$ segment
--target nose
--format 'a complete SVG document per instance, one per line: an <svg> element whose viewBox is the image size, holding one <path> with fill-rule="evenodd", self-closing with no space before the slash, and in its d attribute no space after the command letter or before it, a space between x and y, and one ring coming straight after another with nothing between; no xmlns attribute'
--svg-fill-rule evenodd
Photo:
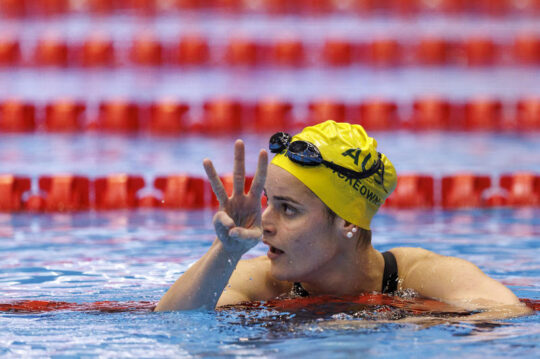
<svg viewBox="0 0 540 359"><path fill-rule="evenodd" d="M275 224L273 220L273 214L272 216L273 211L271 205L269 204L267 208L263 211L262 216L262 224L263 232L264 236L270 236L274 234L275 234Z"/></svg>

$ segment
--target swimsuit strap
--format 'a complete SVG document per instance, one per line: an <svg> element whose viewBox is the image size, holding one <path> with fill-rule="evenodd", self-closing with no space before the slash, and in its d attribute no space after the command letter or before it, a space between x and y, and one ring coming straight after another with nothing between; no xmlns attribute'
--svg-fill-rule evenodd
<svg viewBox="0 0 540 359"><path fill-rule="evenodd" d="M388 251L383 253L382 254L385 262L383 275L382 286L382 293L392 293L397 290L398 280L398 272L397 263L395 257L391 252ZM293 287L291 291L291 295L295 297L306 297L310 295L302 286L300 282L294 282Z"/></svg>
<svg viewBox="0 0 540 359"><path fill-rule="evenodd" d="M398 272L397 263L395 257L391 252L387 251L387 252L382 253L385 263L382 284L382 293L391 293L397 291L398 279Z"/></svg>
<svg viewBox="0 0 540 359"><path fill-rule="evenodd" d="M302 286L300 282L294 282L294 283L293 287L291 291L291 295L294 297L308 297L309 295L309 294Z"/></svg>

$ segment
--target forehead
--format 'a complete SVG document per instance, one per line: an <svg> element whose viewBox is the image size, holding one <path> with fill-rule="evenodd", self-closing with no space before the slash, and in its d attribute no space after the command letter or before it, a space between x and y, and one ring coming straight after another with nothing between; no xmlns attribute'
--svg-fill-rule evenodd
<svg viewBox="0 0 540 359"><path fill-rule="evenodd" d="M319 202L322 206L322 203L316 195L298 179L287 171L273 164L269 164L267 178L265 184L265 189L268 196L284 196L292 198L301 203Z"/></svg>

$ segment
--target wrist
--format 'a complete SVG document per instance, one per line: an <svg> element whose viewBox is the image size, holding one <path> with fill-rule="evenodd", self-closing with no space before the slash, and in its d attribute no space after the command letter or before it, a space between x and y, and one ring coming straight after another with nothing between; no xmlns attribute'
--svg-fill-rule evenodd
<svg viewBox="0 0 540 359"><path fill-rule="evenodd" d="M216 238L213 244L212 243L212 248L215 254L227 260L227 262L233 266L235 266L241 258L245 252L238 251L232 250L224 245L222 241Z"/></svg>

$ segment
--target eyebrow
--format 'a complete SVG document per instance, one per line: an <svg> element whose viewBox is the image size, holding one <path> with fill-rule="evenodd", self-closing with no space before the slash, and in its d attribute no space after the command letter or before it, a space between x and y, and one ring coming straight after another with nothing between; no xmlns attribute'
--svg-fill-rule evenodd
<svg viewBox="0 0 540 359"><path fill-rule="evenodd" d="M286 201L291 202L296 204L301 205L301 203L295 200L290 197L284 196L273 196L273 199L281 201Z"/></svg>
<svg viewBox="0 0 540 359"><path fill-rule="evenodd" d="M273 196L272 198L276 200L283 201L287 201L300 205L301 203L297 201L290 197L286 196ZM266 188L264 188L263 191L265 196L268 197L267 195Z"/></svg>

